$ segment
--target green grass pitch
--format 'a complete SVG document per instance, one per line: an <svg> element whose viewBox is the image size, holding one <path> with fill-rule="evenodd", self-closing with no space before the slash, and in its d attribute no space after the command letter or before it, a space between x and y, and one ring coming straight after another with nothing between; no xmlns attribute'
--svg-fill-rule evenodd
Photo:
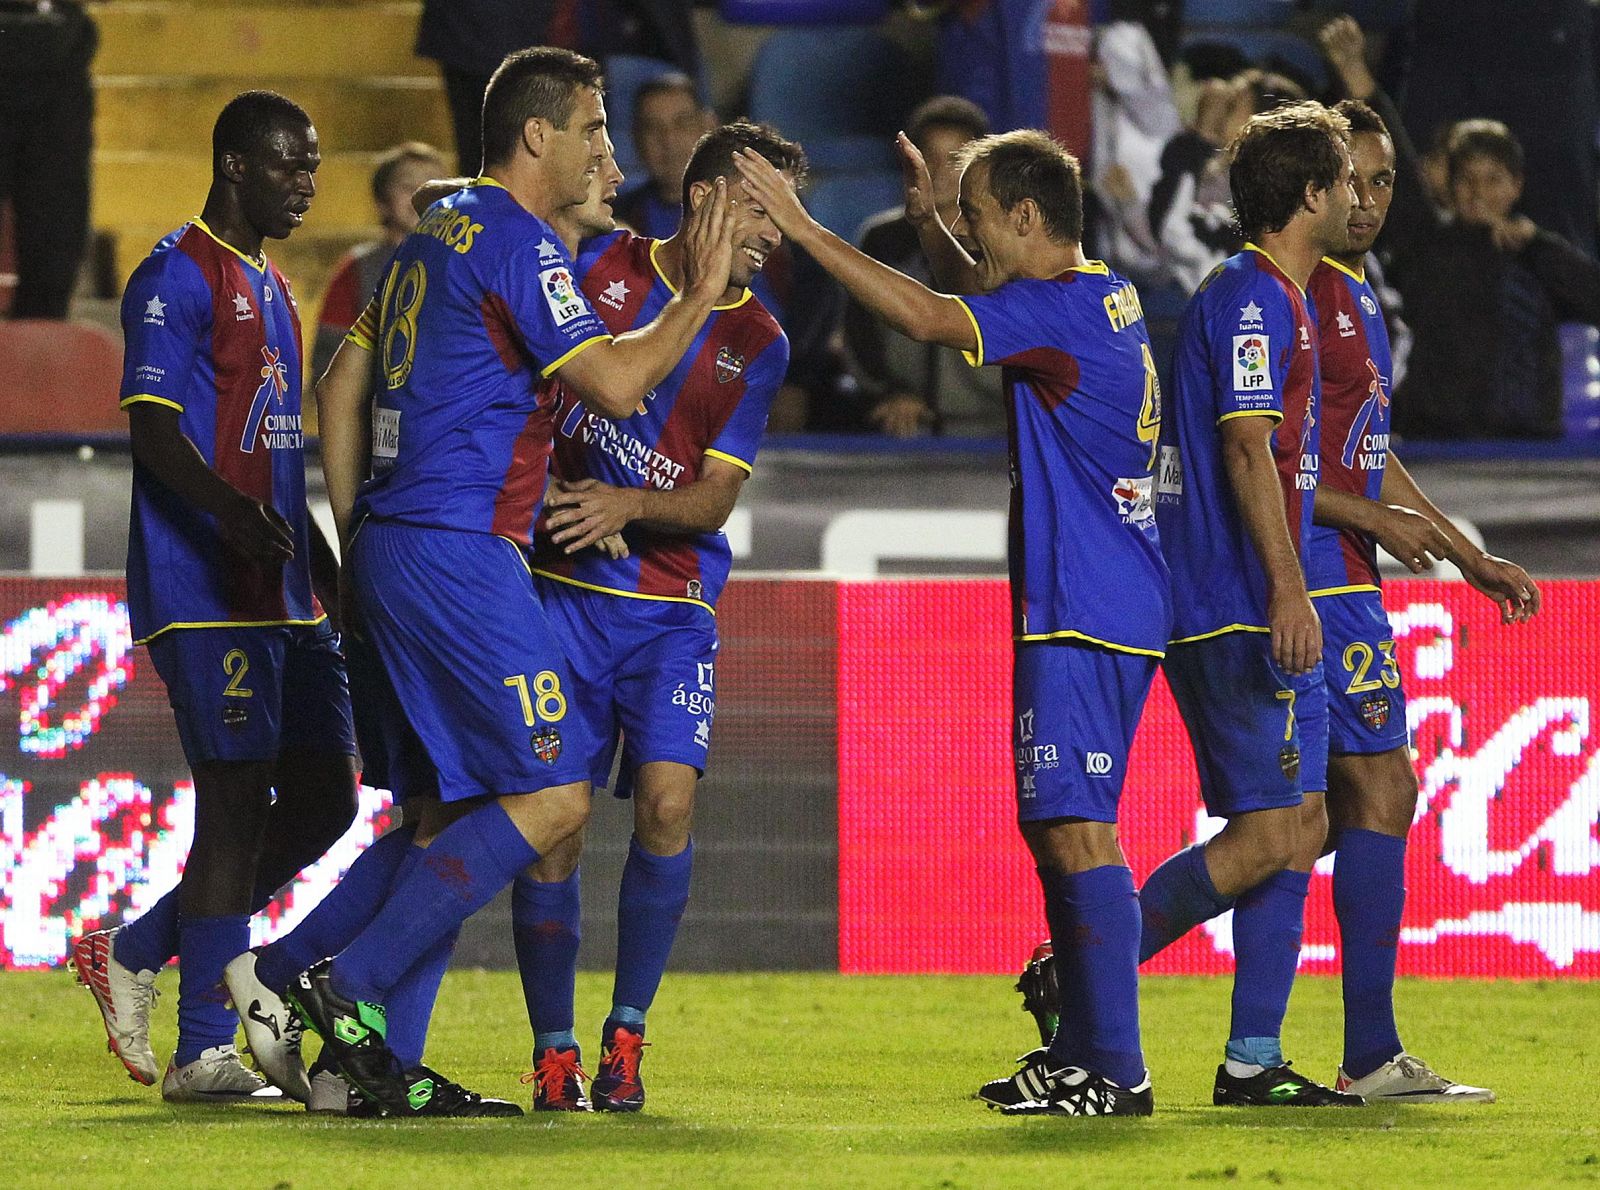
<svg viewBox="0 0 1600 1190"><path fill-rule="evenodd" d="M1600 986L1578 984L1404 981L1398 994L1407 1044L1449 1074L1494 1085L1499 1104L1352 1110L1218 1109L1209 1106L1210 1080L1226 1029L1228 981L1153 977L1144 983L1146 1049L1155 1078L1157 1113L1152 1120L1005 1119L970 1100L972 1090L1031 1045L1032 1026L1005 978L854 978L831 975L670 975L652 1015L644 1072L650 1099L641 1116L531 1116L523 1120L390 1123L309 1117L295 1106L167 1107L156 1089L136 1086L107 1053L92 1000L63 973L0 975L0 1137L3 1186L296 1188L573 1185L664 1186L1065 1187L1255 1185L1436 1188L1600 1185ZM448 976L428 1052L433 1065L472 1088L523 1101L528 1036L516 974L463 971ZM1338 982L1307 977L1297 985L1285 1039L1292 1057L1317 1078L1331 1078L1340 1042ZM579 983L580 1037L596 1033L610 981L586 974ZM155 1024L157 1054L168 1052L175 1036L176 975L166 972Z"/></svg>

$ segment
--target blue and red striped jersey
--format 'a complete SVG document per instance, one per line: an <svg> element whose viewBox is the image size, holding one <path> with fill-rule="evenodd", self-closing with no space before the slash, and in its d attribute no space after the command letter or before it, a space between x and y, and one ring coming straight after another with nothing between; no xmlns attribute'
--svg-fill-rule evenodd
<svg viewBox="0 0 1600 1190"><path fill-rule="evenodd" d="M355 513L430 527L489 533L527 544L545 491L553 425L553 386L540 384L573 356L610 336L577 287L568 255L557 234L491 179L482 178L434 204L395 254L382 289L376 335L363 320L350 337L376 353L381 377L373 410L372 476L358 494Z"/></svg>
<svg viewBox="0 0 1600 1190"><path fill-rule="evenodd" d="M1171 607L1168 572L1162 556L1152 504L1152 465L1161 417L1160 387L1136 287L1096 261L1048 279L1015 279L986 294L961 299L977 330L978 352L967 354L970 363L1000 365L1007 395L1012 482L1008 546L1014 637L1019 640L1076 640L1126 652L1161 656L1169 638Z"/></svg>
<svg viewBox="0 0 1600 1190"><path fill-rule="evenodd" d="M593 478L610 485L675 489L699 479L705 459L715 458L751 472L772 401L788 370L788 340L768 312L748 289L735 301L715 308L680 361L629 417L611 420L588 410L560 385L554 472L561 479ZM731 568L731 548L723 532L677 535L632 525L623 531L631 556L615 561L596 548L568 556L540 534L534 568L549 577L624 595L694 602L713 609ZM578 264L582 290L611 333L620 334L652 322L675 293L654 260L659 241L620 231L588 240L580 249Z"/></svg>
<svg viewBox="0 0 1600 1190"><path fill-rule="evenodd" d="M1325 257L1312 276L1308 291L1318 319L1323 447L1321 482L1333 489L1379 500L1388 454L1391 421L1392 359L1387 328L1375 293L1364 277ZM1307 566L1308 584L1312 592L1380 586L1374 539L1355 530L1313 526Z"/></svg>
<svg viewBox="0 0 1600 1190"><path fill-rule="evenodd" d="M1222 457L1221 423L1238 417L1265 416L1277 422L1271 442L1291 536L1305 566L1318 471L1320 387L1314 317L1301 290L1262 249L1250 245L1212 271L1187 306L1181 319L1175 371L1175 394L1162 425L1156 504L1162 543L1172 573L1175 608L1174 641L1194 640L1236 630L1267 630L1266 574L1243 523Z"/></svg>
<svg viewBox="0 0 1600 1190"><path fill-rule="evenodd" d="M217 238L198 218L161 240L128 281L120 313L126 342L121 407L150 402L179 411L179 427L209 465L235 488L276 510L291 526L296 541L293 561L281 566L256 563L223 544L212 518L187 503L135 462L127 570L131 626L141 643L171 628L312 623L324 615L311 590L301 417L301 329L294 299L282 274L264 258L251 260Z"/></svg>

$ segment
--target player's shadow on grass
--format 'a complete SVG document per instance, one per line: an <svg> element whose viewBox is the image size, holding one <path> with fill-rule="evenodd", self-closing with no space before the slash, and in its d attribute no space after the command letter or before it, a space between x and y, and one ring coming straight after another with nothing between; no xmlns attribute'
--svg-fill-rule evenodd
<svg viewBox="0 0 1600 1190"><path fill-rule="evenodd" d="M1253 1144L1302 1143L1307 1133L1334 1134L1422 1131L1432 1135L1473 1124L1473 1119L1457 1107L1434 1111L1423 1107L1342 1109L1231 1109L1183 1106L1161 1109L1151 1118L1113 1120L1059 1117L1019 1119L994 1120L992 1124L948 1131L915 1142L915 1151L923 1153L980 1154L992 1156L1058 1152L1064 1143L1077 1151L1113 1153L1146 1145L1154 1137L1171 1138L1173 1134L1243 1136L1246 1128Z"/></svg>

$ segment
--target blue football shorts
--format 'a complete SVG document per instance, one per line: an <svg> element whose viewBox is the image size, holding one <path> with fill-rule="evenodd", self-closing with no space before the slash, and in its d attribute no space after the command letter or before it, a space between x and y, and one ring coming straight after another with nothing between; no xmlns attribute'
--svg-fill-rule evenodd
<svg viewBox="0 0 1600 1190"><path fill-rule="evenodd" d="M1331 594L1316 598L1315 604L1323 623L1325 668L1329 709L1329 747L1334 754L1377 754L1409 746L1405 695L1398 666L1392 629L1377 590Z"/></svg>
<svg viewBox="0 0 1600 1190"><path fill-rule="evenodd" d="M617 797L629 797L639 765L661 761L685 764L704 774L715 712L715 663L719 645L715 617L698 604L636 598L591 589L536 575L537 589L549 622L570 663L578 685L575 701L594 744L589 777L597 787L607 786L620 743L622 763L614 789Z"/></svg>
<svg viewBox="0 0 1600 1190"><path fill-rule="evenodd" d="M1326 696L1321 666L1298 678L1284 674L1273 661L1268 633L1237 631L1170 647L1163 667L1191 741L1206 807L1213 816L1225 817L1253 811L1299 805L1305 792L1326 789Z"/></svg>
<svg viewBox="0 0 1600 1190"><path fill-rule="evenodd" d="M588 780L592 743L581 716L573 711L574 687L569 666L543 614L523 552L514 542L490 534L422 527L368 517L352 541L350 564L367 631L375 644L403 711L437 770L440 798L448 802L486 795L522 794Z"/></svg>
<svg viewBox="0 0 1600 1190"><path fill-rule="evenodd" d="M1157 665L1157 658L1065 641L1016 643L1014 654L1014 707L1013 736L1018 819L1024 823L1071 817L1115 824L1131 746Z"/></svg>
<svg viewBox="0 0 1600 1190"><path fill-rule="evenodd" d="M356 737L362 766L361 779L364 785L389 791L397 802L417 798L438 798L438 773L423 743L408 721L376 647L361 631L346 631L343 635Z"/></svg>
<svg viewBox="0 0 1600 1190"><path fill-rule="evenodd" d="M346 670L338 636L325 618L314 625L233 626L171 629L148 644L151 660L167 688L184 753L191 767L204 762L273 761L284 751L351 756L356 751Z"/></svg>

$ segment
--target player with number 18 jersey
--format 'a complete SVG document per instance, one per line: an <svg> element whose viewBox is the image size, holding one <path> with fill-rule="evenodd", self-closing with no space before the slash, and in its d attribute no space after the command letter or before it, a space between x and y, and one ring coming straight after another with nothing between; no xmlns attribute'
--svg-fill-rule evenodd
<svg viewBox="0 0 1600 1190"><path fill-rule="evenodd" d="M437 768L440 796L446 800L530 791L587 780L590 743L580 721L566 715L570 673L542 615L524 555L545 486L552 439L553 386L540 384L574 355L610 337L577 288L567 253L556 233L491 179L483 178L432 206L397 252L382 291L377 354L383 380L373 408L373 474L357 496L352 550L356 590L400 702Z"/></svg>

